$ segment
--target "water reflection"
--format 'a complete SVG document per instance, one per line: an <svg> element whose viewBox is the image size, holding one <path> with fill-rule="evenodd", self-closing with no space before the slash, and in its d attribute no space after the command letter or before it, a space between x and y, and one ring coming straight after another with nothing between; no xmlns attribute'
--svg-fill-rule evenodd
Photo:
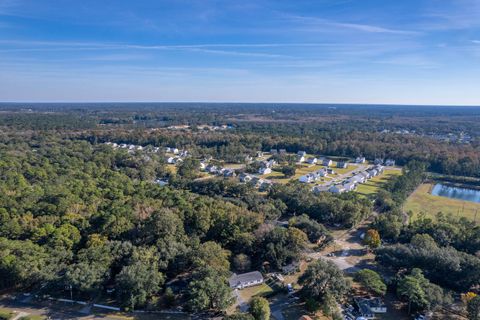
<svg viewBox="0 0 480 320"><path fill-rule="evenodd" d="M450 198L455 199L480 203L480 190L476 190L464 188L449 186L438 183L434 187L431 194L437 196L441 196Z"/></svg>

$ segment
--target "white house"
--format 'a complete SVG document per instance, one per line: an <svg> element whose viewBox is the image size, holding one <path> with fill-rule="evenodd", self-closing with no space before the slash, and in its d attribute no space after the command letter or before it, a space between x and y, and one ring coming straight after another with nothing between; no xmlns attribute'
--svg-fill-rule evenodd
<svg viewBox="0 0 480 320"><path fill-rule="evenodd" d="M179 153L179 149L177 148L171 148L171 152L174 154L178 154Z"/></svg>
<svg viewBox="0 0 480 320"><path fill-rule="evenodd" d="M362 175L360 174L358 174L354 176L350 179L352 180L356 183L364 183L366 178Z"/></svg>
<svg viewBox="0 0 480 320"><path fill-rule="evenodd" d="M352 191L355 190L356 186L356 184L352 182L348 183L343 185L343 186L346 192Z"/></svg>
<svg viewBox="0 0 480 320"><path fill-rule="evenodd" d="M342 161L338 161L336 165L337 168L341 168L346 169L348 166L346 162Z"/></svg>
<svg viewBox="0 0 480 320"><path fill-rule="evenodd" d="M314 175L312 174L306 174L308 175L304 175L299 178L299 181L303 183L308 183L312 182L316 180Z"/></svg>
<svg viewBox="0 0 480 320"><path fill-rule="evenodd" d="M263 167L259 169L259 174L263 175L268 174L270 174L272 172L271 168L267 167Z"/></svg>
<svg viewBox="0 0 480 320"><path fill-rule="evenodd" d="M346 192L346 190L344 186L340 185L337 185L333 186L329 188L329 192L336 194L340 194Z"/></svg>
<svg viewBox="0 0 480 320"><path fill-rule="evenodd" d="M297 154L297 161L298 163L302 163L305 162L305 157L303 156L298 156Z"/></svg>
<svg viewBox="0 0 480 320"><path fill-rule="evenodd" d="M233 274L231 278L230 276L229 283L229 284L232 289L242 289L244 288L262 284L264 280L262 274L257 271L253 271L255 272L251 272L237 275L238 274Z"/></svg>
<svg viewBox="0 0 480 320"><path fill-rule="evenodd" d="M308 154L304 151L298 151L297 154L298 157L302 157L303 156L304 157Z"/></svg>
<svg viewBox="0 0 480 320"><path fill-rule="evenodd" d="M366 158L364 157L357 157L355 161L357 164L362 164L366 162Z"/></svg>
<svg viewBox="0 0 480 320"><path fill-rule="evenodd" d="M161 186L169 185L168 184L168 180L158 179L157 180L156 178L155 183Z"/></svg>
<svg viewBox="0 0 480 320"><path fill-rule="evenodd" d="M308 164L317 164L318 160L318 159L314 157L312 158L308 158L307 161Z"/></svg>
<svg viewBox="0 0 480 320"><path fill-rule="evenodd" d="M327 186L316 186L312 188L312 192L316 193L316 194L329 191L329 187Z"/></svg>
<svg viewBox="0 0 480 320"><path fill-rule="evenodd" d="M239 176L240 183L241 182L246 182L244 183L251 181L253 177L250 175L245 173L241 173Z"/></svg>
<svg viewBox="0 0 480 320"><path fill-rule="evenodd" d="M170 164L174 164L175 162L174 157L168 157L167 159L167 163Z"/></svg>
<svg viewBox="0 0 480 320"><path fill-rule="evenodd" d="M391 159L387 159L385 162L385 165L388 166L395 166L395 160Z"/></svg>
<svg viewBox="0 0 480 320"><path fill-rule="evenodd" d="M332 160L328 159L324 159L322 163L322 165L328 167L332 165L333 164Z"/></svg>

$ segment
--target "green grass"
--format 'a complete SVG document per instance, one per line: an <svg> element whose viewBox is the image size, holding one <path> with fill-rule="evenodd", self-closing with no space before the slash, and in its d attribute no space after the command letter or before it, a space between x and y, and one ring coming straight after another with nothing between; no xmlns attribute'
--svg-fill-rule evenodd
<svg viewBox="0 0 480 320"><path fill-rule="evenodd" d="M272 288L266 284L264 283L261 285L255 286L243 289L239 291L240 296L246 301L250 301L252 297L259 296L263 296L273 292Z"/></svg>
<svg viewBox="0 0 480 320"><path fill-rule="evenodd" d="M48 319L44 316L38 315L28 315L30 316L21 317L20 320L43 320Z"/></svg>
<svg viewBox="0 0 480 320"><path fill-rule="evenodd" d="M412 211L414 214L413 219L418 216L419 213L423 213L430 217L435 218L437 213L441 212L447 215L451 215L457 217L466 217L467 219L474 220L476 210L480 211L480 204L478 203L447 198L448 197L435 196L430 193L433 186L432 184L422 184L417 189L407 200L404 209L407 212Z"/></svg>
<svg viewBox="0 0 480 320"><path fill-rule="evenodd" d="M0 308L0 320L8 320L14 317L14 313L7 309Z"/></svg>
<svg viewBox="0 0 480 320"><path fill-rule="evenodd" d="M364 196L368 196L376 193L384 184L386 182L394 176L402 174L400 170L388 169L386 169L383 174L375 177L369 180L365 183L363 184L359 184L356 190L356 192Z"/></svg>

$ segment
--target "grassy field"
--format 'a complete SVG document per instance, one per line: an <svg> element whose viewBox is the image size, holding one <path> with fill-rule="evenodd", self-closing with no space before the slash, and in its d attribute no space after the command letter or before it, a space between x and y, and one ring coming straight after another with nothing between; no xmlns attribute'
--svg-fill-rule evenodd
<svg viewBox="0 0 480 320"><path fill-rule="evenodd" d="M13 318L14 314L11 310L6 309L2 308L0 308L0 319L9 319Z"/></svg>
<svg viewBox="0 0 480 320"><path fill-rule="evenodd" d="M374 194L381 188L383 184L389 180L392 176L400 175L401 174L401 170L390 169L386 169L382 175L373 178L367 181L366 183L358 185L356 192L361 194L362 195L367 196L373 194Z"/></svg>
<svg viewBox="0 0 480 320"><path fill-rule="evenodd" d="M406 212L411 211L414 213L413 220L420 213L424 213L428 216L435 217L438 212L452 215L456 217L465 217L474 221L476 209L480 212L480 204L478 203L453 199L445 197L431 195L430 192L434 185L430 184L422 184L417 189L407 200L404 209Z"/></svg>
<svg viewBox="0 0 480 320"><path fill-rule="evenodd" d="M247 288L240 290L239 293L243 300L248 301L249 301L255 296L262 296L270 293L273 292L272 288L266 284L264 282L264 284Z"/></svg>

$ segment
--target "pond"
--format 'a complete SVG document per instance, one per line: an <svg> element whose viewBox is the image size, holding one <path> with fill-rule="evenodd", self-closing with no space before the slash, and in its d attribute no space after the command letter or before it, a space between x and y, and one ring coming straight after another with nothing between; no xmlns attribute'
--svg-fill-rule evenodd
<svg viewBox="0 0 480 320"><path fill-rule="evenodd" d="M476 190L472 189L456 187L452 186L444 185L440 183L437 183L432 190L431 194L437 196L447 197L449 198L473 202L480 203L480 190Z"/></svg>

